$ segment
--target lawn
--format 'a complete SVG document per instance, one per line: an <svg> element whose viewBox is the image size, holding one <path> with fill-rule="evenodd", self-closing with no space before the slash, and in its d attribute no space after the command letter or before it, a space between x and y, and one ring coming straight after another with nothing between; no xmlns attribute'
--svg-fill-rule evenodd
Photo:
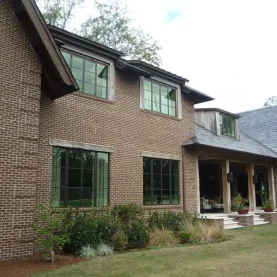
<svg viewBox="0 0 277 277"><path fill-rule="evenodd" d="M257 226L253 228L246 228L235 230L230 230L226 233L233 237L225 242L200 245L167 247L125 253L91 260L35 275L33 276L42 277L50 277L54 276L65 277L75 276L82 277L90 277L94 276L101 277L107 276L116 277L146 276L153 277L206 276L220 277L233 276L277 276L277 264L276 260L277 252L277 225L272 225Z"/></svg>

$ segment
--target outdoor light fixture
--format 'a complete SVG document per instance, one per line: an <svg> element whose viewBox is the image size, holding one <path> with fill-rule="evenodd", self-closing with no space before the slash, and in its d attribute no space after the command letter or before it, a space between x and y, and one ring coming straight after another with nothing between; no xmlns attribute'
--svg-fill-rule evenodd
<svg viewBox="0 0 277 277"><path fill-rule="evenodd" d="M253 182L254 184L258 183L258 175L256 173L253 177Z"/></svg>
<svg viewBox="0 0 277 277"><path fill-rule="evenodd" d="M227 180L229 183L234 181L234 177L232 172L229 172L227 175Z"/></svg>

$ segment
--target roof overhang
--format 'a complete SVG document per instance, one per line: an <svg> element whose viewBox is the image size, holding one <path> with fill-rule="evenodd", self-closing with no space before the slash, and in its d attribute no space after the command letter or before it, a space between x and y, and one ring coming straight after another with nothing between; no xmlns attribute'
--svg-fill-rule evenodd
<svg viewBox="0 0 277 277"><path fill-rule="evenodd" d="M214 100L215 99L201 92L190 87L186 85L185 85L181 87L181 88L184 93L186 93L187 97L195 104L198 104Z"/></svg>
<svg viewBox="0 0 277 277"><path fill-rule="evenodd" d="M47 25L34 0L11 0L14 12L19 20L28 38L42 65L42 90L48 98L55 99L75 91L80 90L71 72L62 56L60 51L48 29Z"/></svg>

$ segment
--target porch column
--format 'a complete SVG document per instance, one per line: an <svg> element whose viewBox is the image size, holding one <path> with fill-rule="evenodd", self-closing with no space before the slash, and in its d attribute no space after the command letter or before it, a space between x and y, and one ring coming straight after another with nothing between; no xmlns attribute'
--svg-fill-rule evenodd
<svg viewBox="0 0 277 277"><path fill-rule="evenodd" d="M230 167L229 160L226 160L222 161L222 178L223 194L224 212L225 213L230 213L231 211L231 195L230 184L227 179L227 174L229 173L230 169Z"/></svg>
<svg viewBox="0 0 277 277"><path fill-rule="evenodd" d="M269 198L271 198L273 202L273 209L277 208L276 207L276 200L275 193L274 176L274 171L273 166L269 166L267 169L268 179L269 195Z"/></svg>
<svg viewBox="0 0 277 277"><path fill-rule="evenodd" d="M249 210L250 212L254 212L256 208L256 201L255 188L255 184L253 179L254 173L255 175L254 168L254 164L252 163L250 164L248 164L247 169L248 179L248 183L249 201Z"/></svg>

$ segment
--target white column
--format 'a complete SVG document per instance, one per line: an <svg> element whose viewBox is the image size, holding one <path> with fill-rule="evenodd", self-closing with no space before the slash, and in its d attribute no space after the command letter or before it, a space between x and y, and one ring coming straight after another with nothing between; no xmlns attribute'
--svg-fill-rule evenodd
<svg viewBox="0 0 277 277"><path fill-rule="evenodd" d="M253 178L253 177L255 173L254 169L254 165L252 162L250 165L249 163L247 167L248 177L248 184L249 202L249 211L251 212L255 212L256 208L256 199L255 184Z"/></svg>
<svg viewBox="0 0 277 277"><path fill-rule="evenodd" d="M227 174L229 173L230 169L230 165L229 160L225 160L223 161L222 162L222 179L223 195L224 213L230 213L231 211L231 195L230 184L227 179Z"/></svg>
<svg viewBox="0 0 277 277"><path fill-rule="evenodd" d="M274 171L273 166L269 166L271 167L268 167L267 171L268 175L268 179L269 193L269 198L271 198L273 202L273 209L277 208L276 207L276 199L275 192L274 175Z"/></svg>
<svg viewBox="0 0 277 277"><path fill-rule="evenodd" d="M198 156L196 159L196 170L197 174L196 178L197 194L197 212L199 215L200 211L200 188L199 173L199 165Z"/></svg>

